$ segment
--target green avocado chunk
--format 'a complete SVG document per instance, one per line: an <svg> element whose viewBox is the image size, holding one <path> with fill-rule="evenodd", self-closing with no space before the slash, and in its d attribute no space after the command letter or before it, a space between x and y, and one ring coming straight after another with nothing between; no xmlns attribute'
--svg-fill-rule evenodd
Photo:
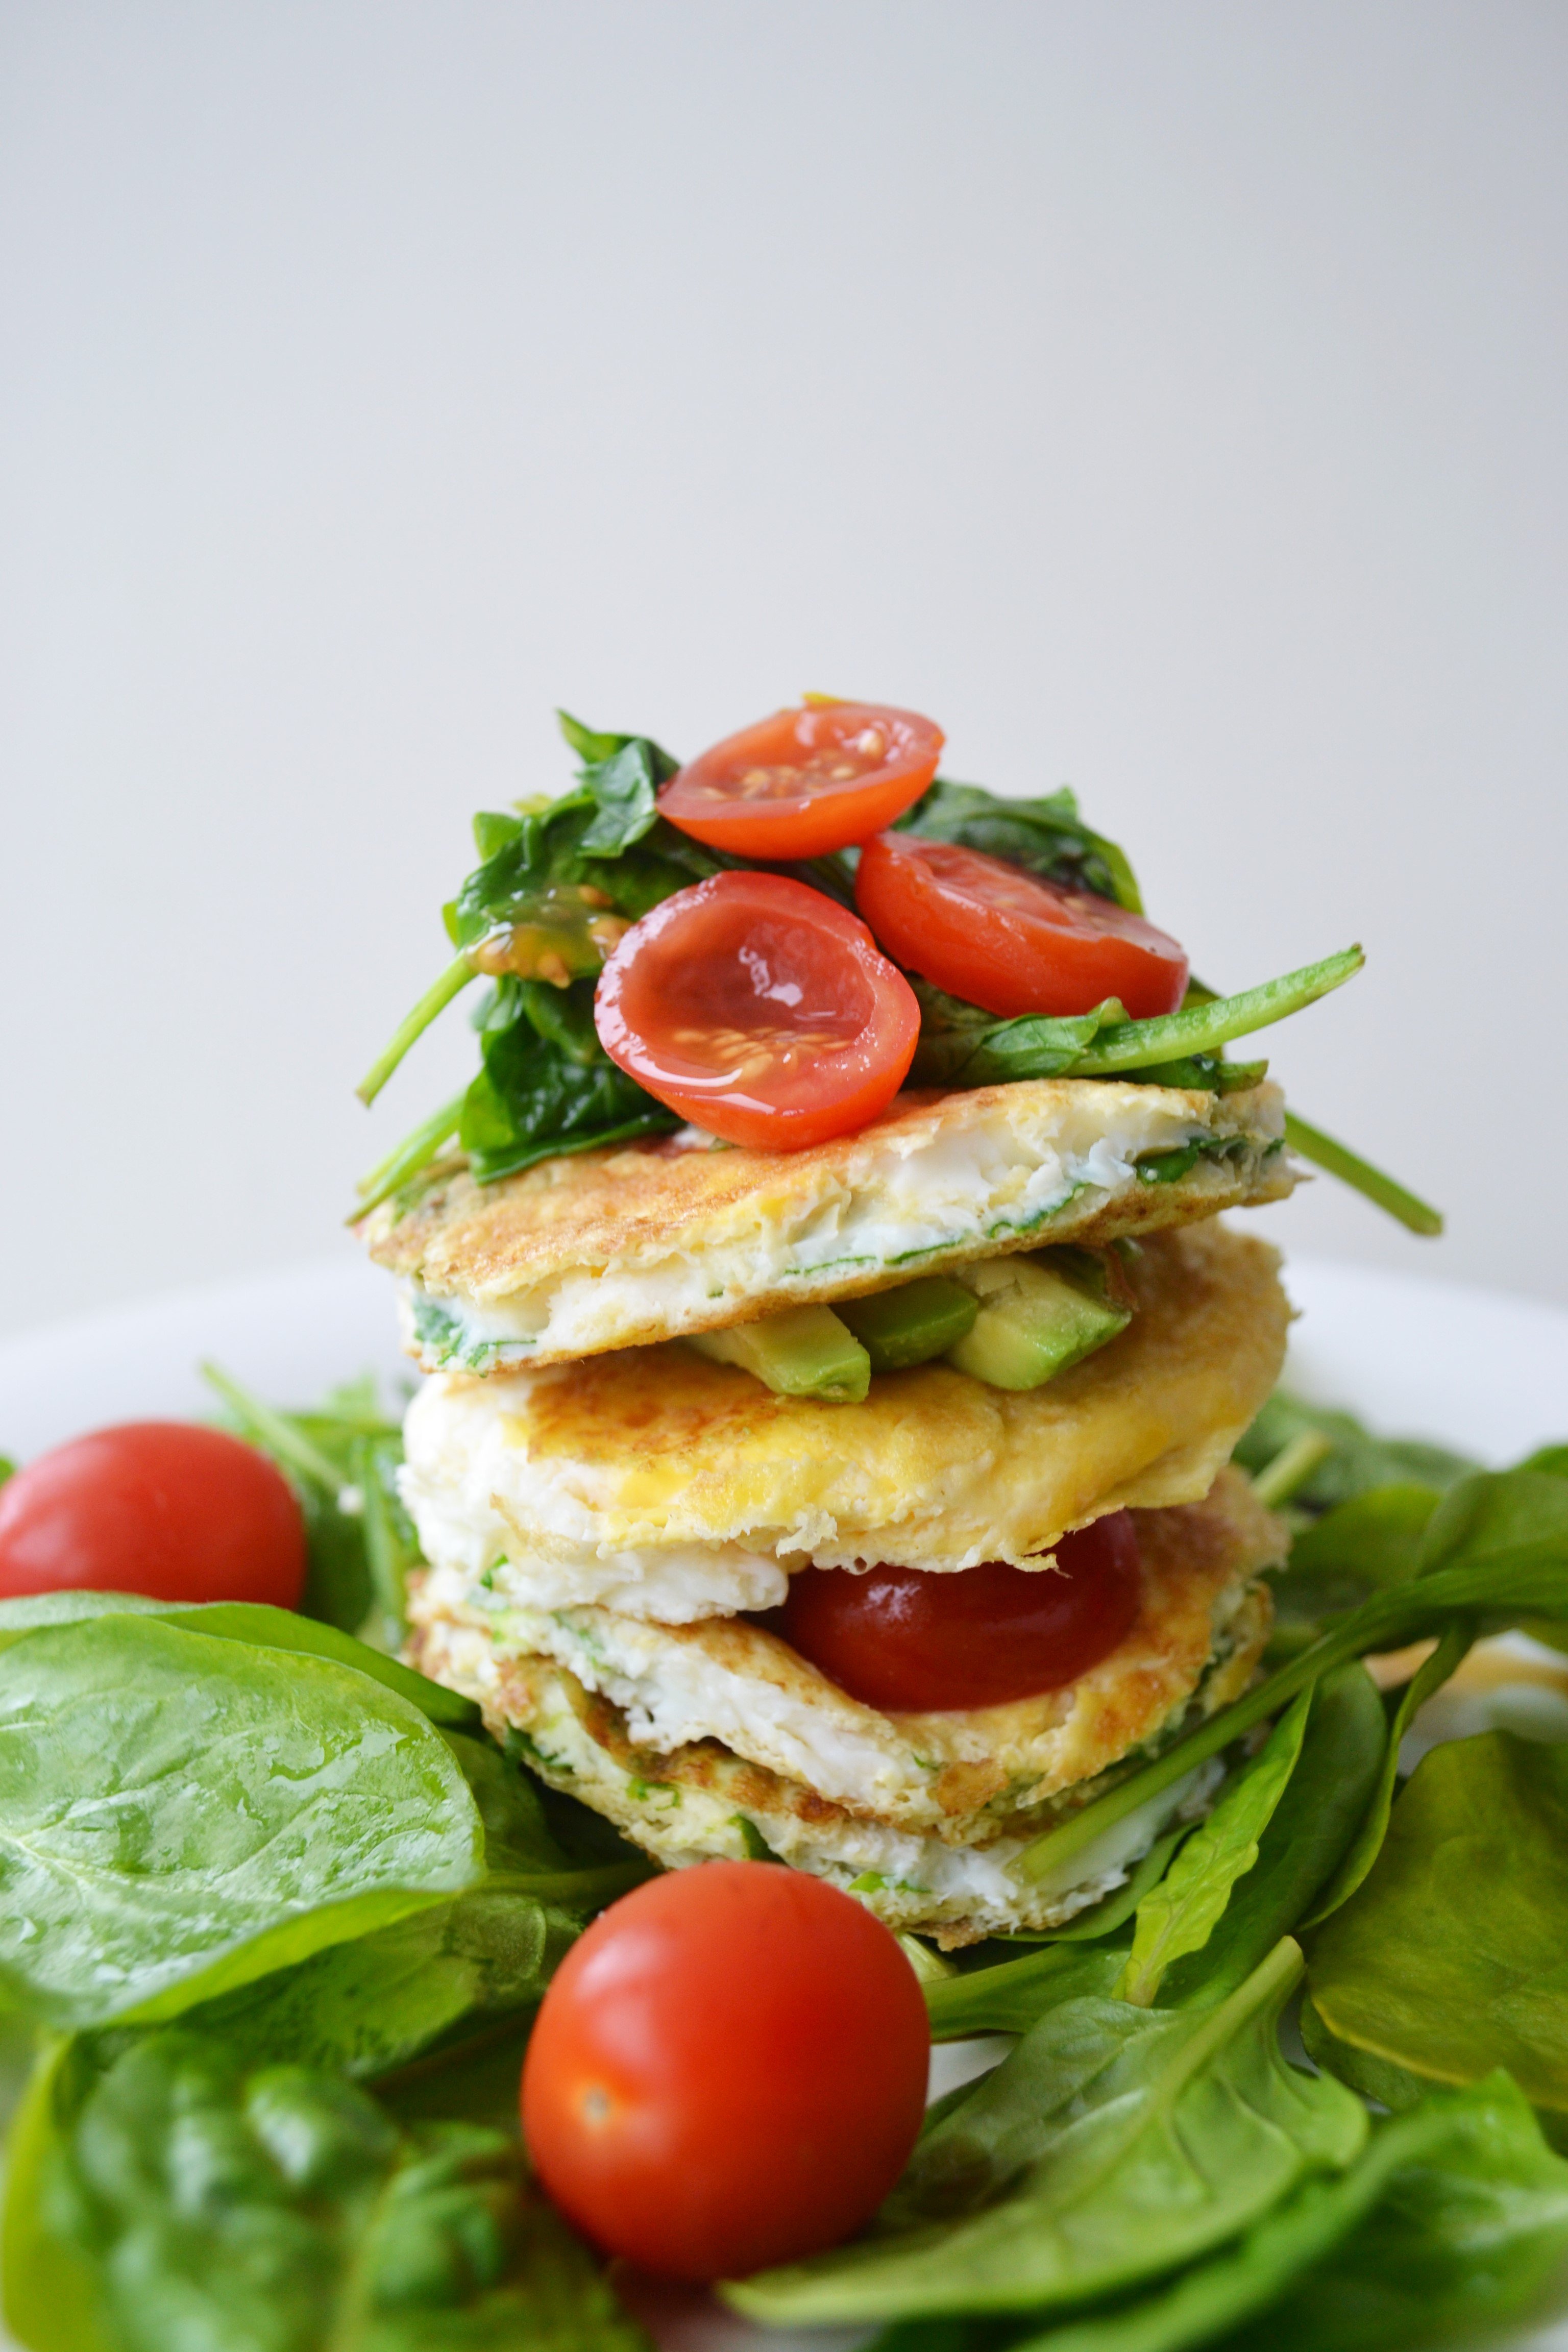
<svg viewBox="0 0 1568 2352"><path fill-rule="evenodd" d="M752 1322L689 1337L688 1344L713 1360L739 1365L777 1393L813 1397L830 1402L861 1402L867 1396L871 1370L870 1356L834 1311L822 1306L806 1306L776 1313Z"/></svg>
<svg viewBox="0 0 1568 2352"><path fill-rule="evenodd" d="M961 1282L945 1276L929 1276L863 1297L840 1302L837 1312L865 1349L874 1373L907 1369L942 1354L970 1332L979 1310L975 1295Z"/></svg>
<svg viewBox="0 0 1568 2352"><path fill-rule="evenodd" d="M961 1370L989 1384L1011 1390L1029 1390L1044 1383L1114 1338L1131 1320L1131 1309L1112 1298L1102 1264L1089 1252L1064 1248L1028 1256L1005 1256L956 1268L956 1276L975 1297L979 1307L972 1329L946 1351L946 1360Z"/></svg>

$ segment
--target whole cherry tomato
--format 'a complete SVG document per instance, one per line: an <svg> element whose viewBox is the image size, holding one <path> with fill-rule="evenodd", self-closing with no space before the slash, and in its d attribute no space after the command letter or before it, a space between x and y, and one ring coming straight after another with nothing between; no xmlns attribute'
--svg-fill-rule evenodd
<svg viewBox="0 0 1568 2352"><path fill-rule="evenodd" d="M1110 996L1119 998L1131 1018L1146 1018L1177 1010L1186 989L1189 962L1182 947L1146 920L1089 891L1069 889L983 853L905 834L883 833L862 850L856 880L856 904L889 955L941 989L998 1016L1086 1013Z"/></svg>
<svg viewBox="0 0 1568 2352"><path fill-rule="evenodd" d="M1140 1551L1131 1515L1119 1510L1061 1539L1056 1549L1057 1570L1025 1570L999 1562L943 1573L881 1566L866 1572L810 1568L792 1575L787 1600L763 1621L849 1696L884 1712L933 1712L998 1705L1062 1686L1097 1664L1123 1640L1137 1617L1141 1598Z"/></svg>
<svg viewBox="0 0 1568 2352"><path fill-rule="evenodd" d="M681 769L658 793L659 811L675 825L713 847L763 862L805 860L867 840L911 805L933 779L944 737L932 722L914 713L875 704L824 700L798 709L785 709L714 746Z"/></svg>
<svg viewBox="0 0 1568 2352"><path fill-rule="evenodd" d="M688 1120L733 1143L779 1150L797 1150L864 1127L886 1107L907 1074L918 1038L920 1013L912 991L855 915L820 893L785 877L731 870L676 893L641 919L624 938L601 973L595 1001L596 1030L608 1055L645 1088Z"/></svg>
<svg viewBox="0 0 1568 2352"><path fill-rule="evenodd" d="M868 2221L901 2171L921 2125L930 2039L924 2002L911 1969L890 1933L854 1900L820 1880L774 1864L711 1862L654 1879L609 1907L573 1947L549 1986L530 2041L521 2092L524 2137L546 2189L571 2221L605 2249L666 2274L695 2281L739 2274L831 2246Z"/></svg>
<svg viewBox="0 0 1568 2352"><path fill-rule="evenodd" d="M143 1422L107 1427L39 1455L0 1487L0 1598L71 1589L132 1592L174 1602L259 1601L293 1609L301 1596L306 1570L306 1537L300 1504L279 1472L256 1449L219 1431L177 1422Z"/></svg>

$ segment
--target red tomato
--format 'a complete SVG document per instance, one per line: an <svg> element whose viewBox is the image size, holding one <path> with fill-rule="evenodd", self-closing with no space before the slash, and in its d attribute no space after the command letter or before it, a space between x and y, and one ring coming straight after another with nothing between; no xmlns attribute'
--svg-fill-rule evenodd
<svg viewBox="0 0 1568 2352"><path fill-rule="evenodd" d="M675 893L632 928L605 967L595 1001L597 1033L610 1058L651 1093L688 1120L735 1144L793 1150L865 1126L887 1106L908 1071L918 1037L920 1012L911 990L856 916L818 892L783 877L734 871Z"/></svg>
<svg viewBox="0 0 1568 2352"><path fill-rule="evenodd" d="M546 2189L571 2221L605 2249L665 2274L693 2280L741 2274L833 2245L868 2221L900 2173L920 2128L926 2089L929 2034L924 2003L913 1973L889 1932L857 1902L819 1880L779 1864L712 1862L648 1882L607 1909L573 1947L548 1989L529 2043L521 2095L525 2141Z"/></svg>
<svg viewBox="0 0 1568 2352"><path fill-rule="evenodd" d="M258 1601L292 1609L300 1601L306 1571L306 1538L300 1505L280 1473L258 1451L224 1433L184 1423L146 1421L97 1431L37 1457L0 1487L0 1598L70 1589L132 1592L174 1602Z"/></svg>
<svg viewBox="0 0 1568 2352"><path fill-rule="evenodd" d="M960 846L886 832L865 845L855 882L857 905L888 953L942 989L998 1016L1086 1013L1108 997L1119 997L1131 1018L1146 1018L1177 1010L1187 988L1188 962L1184 949L1151 923L1102 898L1036 877L1001 859Z"/></svg>
<svg viewBox="0 0 1568 2352"><path fill-rule="evenodd" d="M945 737L933 723L917 714L875 704L839 701L784 710L712 747L679 771L658 793L659 811L676 826L710 845L738 856L766 861L807 859L867 840L912 804L932 780Z"/></svg>
<svg viewBox="0 0 1568 2352"><path fill-rule="evenodd" d="M1026 1570L994 1562L948 1574L880 1566L865 1573L813 1568L793 1575L786 1601L769 1620L786 1642L854 1698L885 1712L929 1712L998 1705L1060 1687L1099 1663L1125 1637L1139 1612L1141 1584L1139 1542L1129 1513L1119 1510L1063 1538L1056 1549L1057 1570Z"/></svg>

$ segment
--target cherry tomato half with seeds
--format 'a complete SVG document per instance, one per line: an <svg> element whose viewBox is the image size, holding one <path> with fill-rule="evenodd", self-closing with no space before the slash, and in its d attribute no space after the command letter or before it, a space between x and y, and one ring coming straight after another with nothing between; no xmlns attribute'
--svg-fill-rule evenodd
<svg viewBox="0 0 1568 2352"><path fill-rule="evenodd" d="M521 2091L524 2139L545 2188L568 2218L603 2248L667 2275L695 2281L738 2275L835 2244L868 2221L901 2171L921 2125L930 2040L924 2001L912 1971L890 1933L855 1900L820 1880L774 1864L712 1862L675 1871L618 1900L574 1945L548 1988L530 2040Z"/></svg>
<svg viewBox="0 0 1568 2352"><path fill-rule="evenodd" d="M890 957L956 997L1005 1019L1030 1013L1065 1015L1087 1013L1110 996L1119 998L1132 1019L1176 1011L1185 993L1189 961L1179 944L1147 920L1093 893L1064 887L984 853L906 835L883 833L862 850L856 879L857 906Z"/></svg>
<svg viewBox="0 0 1568 2352"><path fill-rule="evenodd" d="M604 968L595 996L596 1031L611 1060L682 1118L734 1144L780 1150L797 1150L867 1126L887 1105L906 1076L918 1040L920 1015L913 992L855 915L820 893L785 877L734 870L675 893L632 927Z"/></svg>
<svg viewBox="0 0 1568 2352"><path fill-rule="evenodd" d="M300 1503L279 1471L257 1450L219 1431L176 1422L144 1422L107 1427L41 1454L0 1486L0 1598L68 1590L132 1592L173 1602L256 1601L292 1609L300 1602L306 1573L306 1536Z"/></svg>
<svg viewBox="0 0 1568 2352"><path fill-rule="evenodd" d="M876 704L826 701L782 711L718 744L681 769L658 793L659 812L674 824L711 847L762 861L793 861L817 856L868 839L912 805L933 779L944 738L935 724L915 713Z"/></svg>
<svg viewBox="0 0 1568 2352"><path fill-rule="evenodd" d="M997 1561L944 1574L889 1566L864 1572L809 1568L792 1576L787 1601L762 1621L850 1696L884 1712L935 1712L1000 1705L1060 1687L1093 1667L1123 1640L1138 1616L1141 1596L1140 1547L1130 1513L1119 1510L1061 1539L1055 1549L1056 1570L1024 1570Z"/></svg>

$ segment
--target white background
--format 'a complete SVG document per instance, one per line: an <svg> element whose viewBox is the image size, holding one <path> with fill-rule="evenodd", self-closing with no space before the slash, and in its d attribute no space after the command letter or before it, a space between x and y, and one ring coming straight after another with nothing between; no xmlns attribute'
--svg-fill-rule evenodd
<svg viewBox="0 0 1568 2352"><path fill-rule="evenodd" d="M353 1177L459 1082L472 1048L458 1013L366 1115L352 1085L447 951L437 908L468 864L468 812L566 781L551 705L692 751L807 687L910 702L946 726L949 772L1023 792L1073 781L1093 822L1129 844L1152 909L1216 985L1240 986L1362 937L1373 961L1352 989L1279 1032L1276 1065L1300 1104L1449 1208L1449 1241L1419 1244L1325 1181L1271 1221L1303 1247L1568 1299L1568 1090L1563 1085L1568 11L1514 0L572 0L572 5L385 0L15 0L0 13L1 665L0 997L5 1325L334 1250Z"/></svg>

